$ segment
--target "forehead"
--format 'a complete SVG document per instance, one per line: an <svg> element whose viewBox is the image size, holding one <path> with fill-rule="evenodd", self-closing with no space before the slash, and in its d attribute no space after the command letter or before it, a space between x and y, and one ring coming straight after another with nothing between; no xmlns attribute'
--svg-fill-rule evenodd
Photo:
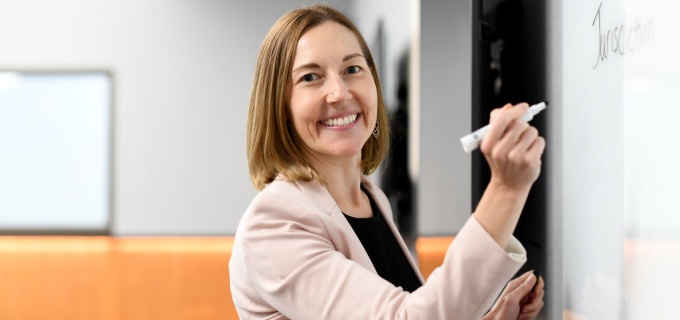
<svg viewBox="0 0 680 320"><path fill-rule="evenodd" d="M353 32L348 28L336 22L327 21L322 23L307 30L303 33L298 42L296 52L295 61L313 59L317 59L321 57L329 57L329 55L344 56L351 53L362 53L361 45Z"/></svg>

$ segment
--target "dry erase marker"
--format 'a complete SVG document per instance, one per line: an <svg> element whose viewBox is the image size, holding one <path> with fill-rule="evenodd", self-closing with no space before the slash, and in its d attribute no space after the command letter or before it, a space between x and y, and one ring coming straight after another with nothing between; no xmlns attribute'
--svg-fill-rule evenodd
<svg viewBox="0 0 680 320"><path fill-rule="evenodd" d="M487 125L461 138L460 140L463 148L466 153L470 153L479 147L482 140L488 131L491 125ZM546 108L547 104L546 102L543 102L530 106L527 112L518 119L527 122L533 119L534 116Z"/></svg>

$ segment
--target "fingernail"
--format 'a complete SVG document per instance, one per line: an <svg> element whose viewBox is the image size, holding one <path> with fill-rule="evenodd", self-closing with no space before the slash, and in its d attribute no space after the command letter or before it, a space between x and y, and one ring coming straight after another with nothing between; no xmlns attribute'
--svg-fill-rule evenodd
<svg viewBox="0 0 680 320"><path fill-rule="evenodd" d="M529 275L525 281L527 283L531 282L534 277L535 279L535 275L533 273Z"/></svg>

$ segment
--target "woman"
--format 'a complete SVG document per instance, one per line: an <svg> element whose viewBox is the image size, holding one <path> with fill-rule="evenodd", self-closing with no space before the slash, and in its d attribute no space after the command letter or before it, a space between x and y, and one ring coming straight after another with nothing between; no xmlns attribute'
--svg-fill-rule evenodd
<svg viewBox="0 0 680 320"><path fill-rule="evenodd" d="M354 25L342 14L326 6L319 5L290 11L277 21L266 36L258 56L247 123L247 151L251 178L259 193L248 208L238 227L230 265L231 291L239 316L245 319L515 319L533 319L543 306L543 282L532 275L527 273L510 282L493 308L489 310L503 288L526 260L526 252L512 234L531 186L539 174L544 142L535 129L516 119L527 110L527 104L509 105L492 112L492 128L482 143L482 149L492 170L492 179L476 211L460 231L447 253L444 263L424 282L393 223L389 204L383 193L364 178L377 168L387 152L389 127L375 66L367 45Z"/></svg>

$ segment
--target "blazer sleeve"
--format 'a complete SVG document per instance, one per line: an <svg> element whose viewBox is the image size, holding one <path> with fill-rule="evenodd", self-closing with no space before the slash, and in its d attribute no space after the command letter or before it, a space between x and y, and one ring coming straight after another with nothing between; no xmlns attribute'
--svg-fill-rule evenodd
<svg viewBox="0 0 680 320"><path fill-rule="evenodd" d="M480 319L491 306L498 294L525 261L525 254L520 244L516 254L509 254L497 245L473 217L468 220L447 252L443 265L435 270L423 286L410 294L384 280L378 275L346 257L335 249L321 216L287 198L274 194L267 194L265 199L261 199L253 206L241 234L243 261L254 289L262 299L288 318L299 320L310 319L426 319Z"/></svg>

